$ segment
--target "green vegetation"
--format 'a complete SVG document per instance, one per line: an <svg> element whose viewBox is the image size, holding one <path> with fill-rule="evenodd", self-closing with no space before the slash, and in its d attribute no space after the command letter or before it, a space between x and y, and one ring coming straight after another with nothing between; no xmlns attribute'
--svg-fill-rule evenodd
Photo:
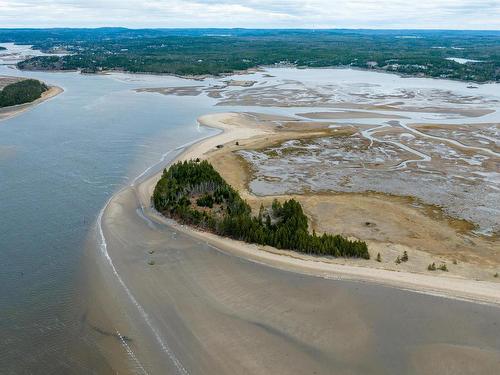
<svg viewBox="0 0 500 375"><path fill-rule="evenodd" d="M132 30L120 28L102 28L98 29L0 29L0 41L30 44L46 52L68 51L71 55L35 57L18 65L21 69L80 70L91 73L103 70L118 70L186 75L221 74L254 67L278 64L292 64L299 67L319 67L348 66L381 70L405 74L477 81L500 81L500 31L406 30L262 30L240 29L154 29ZM461 58L475 60L480 62L461 64L447 58Z"/></svg>
<svg viewBox="0 0 500 375"><path fill-rule="evenodd" d="M444 263L439 266L435 266L437 265L434 263L430 264L429 263L428 270L430 271L434 271L439 269L439 270L447 272L448 270L447 265Z"/></svg>
<svg viewBox="0 0 500 375"><path fill-rule="evenodd" d="M199 198L198 198L196 202L198 206L203 207L213 208L214 200L211 194L206 194Z"/></svg>
<svg viewBox="0 0 500 375"><path fill-rule="evenodd" d="M0 108L10 106L27 103L31 102L41 97L42 93L48 89L46 85L39 81L31 79L27 79L5 86L0 92Z"/></svg>
<svg viewBox="0 0 500 375"><path fill-rule="evenodd" d="M369 259L369 253L365 242L349 240L339 235L324 234L319 236L308 231L308 221L299 202L292 199L281 203L275 200L269 209L261 208L258 216L252 216L250 207L231 186L227 184L215 169L206 161L186 161L177 163L165 170L154 191L152 199L155 208L165 215L186 224L193 225L220 235L243 241L303 252L308 254L353 257Z"/></svg>

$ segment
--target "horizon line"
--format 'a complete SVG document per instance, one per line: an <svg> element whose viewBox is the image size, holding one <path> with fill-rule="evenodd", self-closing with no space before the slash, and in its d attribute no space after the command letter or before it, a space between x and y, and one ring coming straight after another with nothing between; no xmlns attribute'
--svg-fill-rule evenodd
<svg viewBox="0 0 500 375"><path fill-rule="evenodd" d="M85 30L113 29L136 30L270 30L293 31L297 30L304 31L340 31L344 30L363 31L466 31L489 32L500 32L500 29L466 29L444 28L381 28L351 27L333 28L325 27L297 27L293 28L281 27L206 27L142 27L120 26L56 26L48 27L26 26L22 26L18 27L0 27L0 30L60 30L64 29Z"/></svg>

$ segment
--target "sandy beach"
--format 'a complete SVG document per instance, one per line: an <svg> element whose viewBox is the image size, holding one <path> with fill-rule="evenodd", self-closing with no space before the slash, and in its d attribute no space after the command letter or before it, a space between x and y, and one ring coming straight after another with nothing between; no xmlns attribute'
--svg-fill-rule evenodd
<svg viewBox="0 0 500 375"><path fill-rule="evenodd" d="M3 108L0 108L0 121L8 119L18 115L28 110L41 103L51 99L64 91L62 88L55 86L50 86L48 90L43 93L40 98L32 102Z"/></svg>

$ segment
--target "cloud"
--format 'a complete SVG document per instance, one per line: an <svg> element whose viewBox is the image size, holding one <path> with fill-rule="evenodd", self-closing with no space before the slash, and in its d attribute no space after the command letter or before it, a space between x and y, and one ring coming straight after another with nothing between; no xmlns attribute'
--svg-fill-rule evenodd
<svg viewBox="0 0 500 375"><path fill-rule="evenodd" d="M282 28L412 28L459 29L500 29L500 0L422 0L411 2L403 0L195 0L0 0L0 26L6 27L79 27L116 26L139 27L215 27Z"/></svg>

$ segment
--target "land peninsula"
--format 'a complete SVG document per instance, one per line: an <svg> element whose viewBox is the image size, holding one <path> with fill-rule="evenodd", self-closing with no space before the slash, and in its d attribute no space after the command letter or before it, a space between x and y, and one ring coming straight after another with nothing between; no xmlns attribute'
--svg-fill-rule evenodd
<svg viewBox="0 0 500 375"><path fill-rule="evenodd" d="M496 260L495 239L475 238L473 244L462 234L470 228L466 222L452 218L443 213L431 214L435 208L422 205L415 205L414 199L377 193L314 193L260 196L256 196L247 188L252 174L251 168L237 152L247 149L259 149L291 139L310 139L326 135L337 136L352 134L355 130L347 128L332 128L324 124L312 124L306 133L302 123L298 124L277 116L249 113L224 113L203 116L199 120L200 124L220 129L223 133L190 146L177 158L175 162L201 160L207 160L227 183L235 189L248 205L257 219L262 212L262 206L271 207L276 200L283 203L292 200L300 203L313 231L320 237L325 233L337 233L351 240L366 242L371 259L343 257L303 253L276 248L265 244L250 245L237 240L244 238L240 236L229 236L237 239L226 239L203 228L190 227L168 222L179 230L247 258L265 262L277 267L318 275L366 280L422 291L481 301L500 303L500 295L496 271L500 263ZM146 207L154 196L155 186L165 184L168 171L152 177L137 187L142 206ZM209 198L201 196L189 204L200 207L204 210ZM419 232L417 236L408 236L404 228L410 224ZM148 213L161 221L163 215L155 212ZM275 120L280 120L280 126L270 125ZM174 211L173 217L180 215Z"/></svg>

